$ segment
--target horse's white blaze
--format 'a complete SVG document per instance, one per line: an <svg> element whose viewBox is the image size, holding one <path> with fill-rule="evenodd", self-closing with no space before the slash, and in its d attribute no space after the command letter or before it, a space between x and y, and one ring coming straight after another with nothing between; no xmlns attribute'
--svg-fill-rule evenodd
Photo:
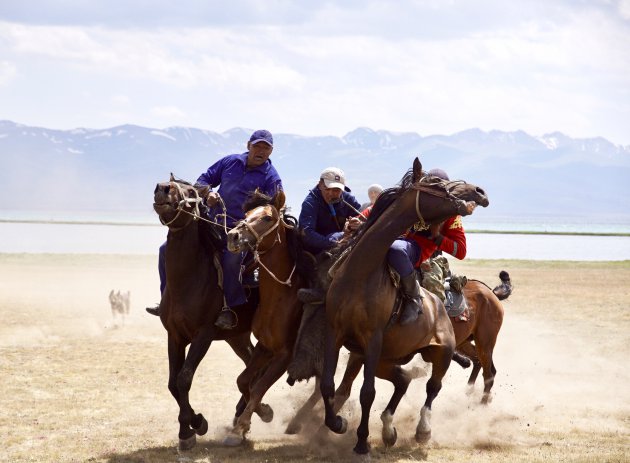
<svg viewBox="0 0 630 463"><path fill-rule="evenodd" d="M420 420L419 420L416 431L417 435L419 433L425 434L431 432L431 427L430 423L431 417L431 410L424 405L421 410Z"/></svg>

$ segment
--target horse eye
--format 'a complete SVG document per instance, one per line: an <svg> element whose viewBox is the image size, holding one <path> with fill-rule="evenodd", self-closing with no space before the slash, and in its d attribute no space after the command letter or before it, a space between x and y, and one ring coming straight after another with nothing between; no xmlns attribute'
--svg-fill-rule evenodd
<svg viewBox="0 0 630 463"><path fill-rule="evenodd" d="M273 218L269 216L264 216L262 221L269 222L273 221Z"/></svg>

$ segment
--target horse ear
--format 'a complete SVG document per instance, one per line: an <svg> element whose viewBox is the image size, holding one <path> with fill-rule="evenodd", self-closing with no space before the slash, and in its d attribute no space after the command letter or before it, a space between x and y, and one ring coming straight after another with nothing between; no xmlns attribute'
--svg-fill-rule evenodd
<svg viewBox="0 0 630 463"><path fill-rule="evenodd" d="M205 198L210 190L210 186L208 185L202 185L204 186L199 186L197 187L197 191L200 197Z"/></svg>
<svg viewBox="0 0 630 463"><path fill-rule="evenodd" d="M422 165L417 156L414 160L413 165L413 181L414 183L418 181L419 181L422 176Z"/></svg>
<svg viewBox="0 0 630 463"><path fill-rule="evenodd" d="M175 178L172 172L170 173L170 177L169 181L171 182L174 182L175 180Z"/></svg>
<svg viewBox="0 0 630 463"><path fill-rule="evenodd" d="M274 195L273 200L273 204L275 208L279 211L281 210L285 203L286 198L285 195L284 191L280 190Z"/></svg>

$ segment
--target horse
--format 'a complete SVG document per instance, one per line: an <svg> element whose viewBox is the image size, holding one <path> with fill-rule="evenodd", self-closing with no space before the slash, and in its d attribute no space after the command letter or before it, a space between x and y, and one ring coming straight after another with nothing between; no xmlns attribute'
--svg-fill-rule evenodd
<svg viewBox="0 0 630 463"><path fill-rule="evenodd" d="M292 251L296 238L293 226L285 221L283 210L285 199L284 192L279 191L272 199L257 191L245 204L246 217L237 223L227 235L228 250L235 252L251 251L259 267L259 280L260 302L252 322L252 332L258 341L257 349L243 372L238 376L237 383L239 390L243 395L244 401L237 410L233 428L223 441L225 445L234 446L241 444L250 427L252 414L269 388L281 377L290 361L302 313L302 305L297 296L298 289L304 285L304 279L297 270L296 254Z"/></svg>
<svg viewBox="0 0 630 463"><path fill-rule="evenodd" d="M392 425L394 413L409 384L408 378L400 378L399 365L409 361L419 352L425 361L432 363L432 373L426 384L427 395L416 430L415 438L419 442L427 442L431 434L430 420L432 403L438 394L455 349L456 342L453 327L441 300L423 289L424 311L413 324L402 326L391 321L397 295L386 261L386 255L392 242L410 227L419 222L420 226L440 222L453 215L467 215L466 201L473 201L477 204L486 207L489 203L487 196L481 188L462 182L445 182L423 175L420 161L416 158L410 171L403 178L399 187L386 190L379 197L369 218L356 237L345 249L345 259L338 266L326 295L326 333L323 374L320 387L325 409L325 425L336 434L346 433L348 421L335 413L334 378L341 346L363 355L364 379L360 394L362 414L357 433L356 455L368 455L369 415L375 396L375 378L377 371L386 368L394 385L394 392L381 418L383 425L382 435L386 445L393 445L397 437L396 429Z"/></svg>
<svg viewBox="0 0 630 463"><path fill-rule="evenodd" d="M467 321L456 321L452 319L454 332L456 340L456 351L452 359L465 368L471 365L467 358L461 358L460 352L472 360L473 368L468 383L471 392L479 372L483 369L484 387L481 403L486 405L491 399L491 391L497 371L493 359L493 351L502 323L504 315L504 309L500 301L507 299L511 295L512 287L509 275L506 271L501 271L499 276L503 284L492 289L481 281L469 279L463 290L464 296L469 308L469 316Z"/></svg>
<svg viewBox="0 0 630 463"><path fill-rule="evenodd" d="M204 187L198 191L194 186L182 180L176 180L171 173L170 181L156 184L154 192L154 209L163 225L168 227L166 253L166 286L160 302L160 319L168 335L169 380L167 387L179 405L179 450L189 450L196 444L196 436L206 434L209 425L201 413L195 413L189 402L189 393L196 370L214 340L225 340L246 365L252 356L253 346L250 340L251 324L258 301L258 291L252 292L246 304L235 308L240 322L234 330L221 330L213 324L224 304L220 274L220 264L215 256L222 246L222 239L215 225L202 216L206 211L201 199L207 191ZM274 411L268 405L260 404L256 411L265 422L270 421ZM187 354L185 348L190 345ZM241 406L243 397L237 406Z"/></svg>

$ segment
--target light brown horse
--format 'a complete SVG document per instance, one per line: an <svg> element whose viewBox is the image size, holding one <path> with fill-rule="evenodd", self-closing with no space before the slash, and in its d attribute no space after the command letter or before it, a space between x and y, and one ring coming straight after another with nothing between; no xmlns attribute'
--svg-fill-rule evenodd
<svg viewBox="0 0 630 463"><path fill-rule="evenodd" d="M461 321L453 320L453 327L456 339L456 349L471 359L473 363L473 369L469 378L468 383L472 390L480 369L483 369L484 389L481 402L485 404L490 401L490 394L496 374L496 370L493 359L493 351L502 323L504 315L504 309L500 301L507 299L511 295L512 287L508 272L503 271L499 274L503 284L492 290L483 282L476 280L469 280L464 289L464 293L469 309L469 316L467 321ZM455 353L454 360L465 368L468 364Z"/></svg>
<svg viewBox="0 0 630 463"><path fill-rule="evenodd" d="M252 317L258 302L258 292L251 293L247 303L237 308L239 323L234 330L221 330L213 324L223 306L223 295L219 273L213 256L222 249L222 242L215 226L204 219L204 208L198 190L188 183L176 179L171 175L171 181L157 184L154 191L154 209L163 224L168 227L166 254L166 287L160 303L161 321L168 334L169 379L168 388L179 405L179 448L186 451L196 444L196 436L207 433L208 423L201 413L196 414L189 403L189 393L196 369L214 340L225 340L245 364L251 359L253 346L250 341L250 334ZM272 408L260 403L256 410L264 421L269 421L273 415ZM237 408L244 402L242 397Z"/></svg>
<svg viewBox="0 0 630 463"><path fill-rule="evenodd" d="M391 318L396 299L396 290L391 280L385 257L392 242L416 222L427 224L441 222L452 215L467 215L466 200L486 207L489 203L486 194L481 188L461 182L447 183L423 178L420 161L416 158L412 169L403 179L399 188L385 190L378 199L367 222L349 249L347 257L335 274L326 297L327 330L321 390L325 409L325 423L333 432L344 433L347 428L347 421L335 413L334 376L341 346L363 355L364 379L360 395L362 415L357 432L358 441L353 451L363 456L368 453L369 415L375 395L375 377L378 370L387 366L395 379L398 365L408 362L416 353L420 353L425 361L432 363L432 373L426 385L427 395L416 431L416 441L427 441L431 434L430 420L431 406L441 387L442 379L448 368L455 348L455 337L452 326L443 304L436 296L423 290L424 300L424 312L415 323L403 326L392 322ZM400 386L393 381L395 386L394 393L381 417L383 422L383 436L386 443L396 442L396 431L392 424L393 415L408 385L408 381Z"/></svg>
<svg viewBox="0 0 630 463"><path fill-rule="evenodd" d="M258 342L252 358L237 380L238 387L243 396L245 406L237 409L233 430L224 438L224 444L234 446L241 444L250 427L252 414L259 405L267 390L282 376L290 362L302 312L301 302L297 299L297 291L303 284L302 278L296 271L296 258L292 256L289 242L295 239L293 227L285 222L282 212L285 201L285 194L280 190L271 201L262 194L253 197L244 207L247 215L228 234L228 249L233 252L251 251L259 265L259 280L260 302L252 323L252 331Z"/></svg>

